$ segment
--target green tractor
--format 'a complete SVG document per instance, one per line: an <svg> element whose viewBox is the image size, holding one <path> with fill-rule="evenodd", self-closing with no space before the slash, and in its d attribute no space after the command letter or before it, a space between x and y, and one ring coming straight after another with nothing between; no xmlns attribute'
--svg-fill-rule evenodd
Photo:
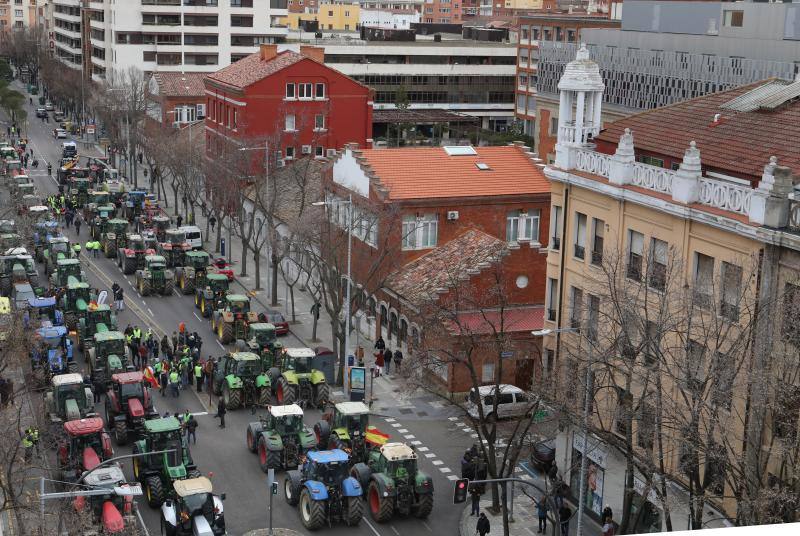
<svg viewBox="0 0 800 536"><path fill-rule="evenodd" d="M85 384L81 375L77 373L68 373L70 374L54 375L51 379L51 390L45 394L45 408L52 423L58 423L85 418L94 414L94 397L90 388Z"/></svg>
<svg viewBox="0 0 800 536"><path fill-rule="evenodd" d="M131 363L129 349L125 343L125 337L121 332L105 330L95 333L93 347L84 352L87 358L93 383L103 383L110 386L113 374L126 372Z"/></svg>
<svg viewBox="0 0 800 536"><path fill-rule="evenodd" d="M143 297L152 294L159 294L167 296L172 294L174 284L172 271L167 269L164 257L157 255L147 255L145 258L145 264L143 269L136 272L136 282L138 291Z"/></svg>
<svg viewBox="0 0 800 536"><path fill-rule="evenodd" d="M405 516L413 515L421 519L427 518L433 507L433 482L430 476L419 470L417 464L417 453L413 448L403 443L388 443L370 452L367 463L359 463L353 466L351 473L367 491L367 505L374 520L380 523L389 521L395 513Z"/></svg>
<svg viewBox="0 0 800 536"><path fill-rule="evenodd" d="M98 305L92 304L87 309L83 317L78 319L77 332L77 341L80 350L85 352L89 349L93 347L95 334L106 331L117 331L117 320L109 305L104 304Z"/></svg>
<svg viewBox="0 0 800 536"><path fill-rule="evenodd" d="M73 258L74 254L68 238L63 236L48 238L46 247L41 252L42 257L41 262L45 263L45 272L47 276L51 275L57 268L57 261Z"/></svg>
<svg viewBox="0 0 800 536"><path fill-rule="evenodd" d="M0 256L0 295L9 296L13 285L17 283L29 283L35 289L38 285L38 273L33 258L29 255L14 255Z"/></svg>
<svg viewBox="0 0 800 536"><path fill-rule="evenodd" d="M23 243L22 237L18 234L14 233L4 233L0 235L0 253L1 253L13 248L21 247Z"/></svg>
<svg viewBox="0 0 800 536"><path fill-rule="evenodd" d="M183 265L175 268L175 284L180 290L182 294L186 295L194 293L195 289L205 287L207 270L211 259L206 251L189 251L184 254Z"/></svg>
<svg viewBox="0 0 800 536"><path fill-rule="evenodd" d="M370 451L387 443L390 437L373 426L369 425L370 409L365 403L358 401L348 401L331 405L323 414L322 419L314 425L314 430L318 443L318 448L322 450L333 449L340 449L348 453L351 465L367 462Z"/></svg>
<svg viewBox="0 0 800 536"><path fill-rule="evenodd" d="M116 257L118 249L125 247L127 238L126 232L128 225L128 221L123 219L115 219L108 220L104 233L101 234L100 239L101 245L105 255L108 258Z"/></svg>
<svg viewBox="0 0 800 536"><path fill-rule="evenodd" d="M60 308L64 314L65 324L69 330L77 330L79 321L85 317L90 303L92 300L92 291L87 283L82 282L73 276L69 276L66 287L60 299Z"/></svg>
<svg viewBox="0 0 800 536"><path fill-rule="evenodd" d="M306 428L303 422L303 410L297 404L281 405L274 405L269 407L269 414L258 421L249 423L246 433L246 442L248 450L258 455L260 466L263 472L267 473L269 469L295 469L302 461L308 451L316 448L316 440L314 434Z"/></svg>
<svg viewBox="0 0 800 536"><path fill-rule="evenodd" d="M83 207L89 202L89 193L91 185L91 181L89 178L81 177L73 177L69 193L76 206Z"/></svg>
<svg viewBox="0 0 800 536"><path fill-rule="evenodd" d="M279 404L289 404L297 402L304 404L310 404L321 409L330 399L330 388L322 371L313 368L313 360L316 356L313 350L306 348L285 348L274 365L268 372Z"/></svg>
<svg viewBox="0 0 800 536"><path fill-rule="evenodd" d="M86 282L87 280L79 260L74 258L58 258L55 263L55 269L50 275L50 284L51 288L64 288L68 285L70 277L77 279L78 282Z"/></svg>
<svg viewBox="0 0 800 536"><path fill-rule="evenodd" d="M218 396L222 396L228 409L234 410L243 407L257 405L266 408L271 402L271 391L269 378L258 355L248 352L232 352L222 358L215 370L212 382L212 391Z"/></svg>
<svg viewBox="0 0 800 536"><path fill-rule="evenodd" d="M199 309L202 317L207 318L212 316L213 311L224 308L224 300L229 288L229 281L226 275L209 273L206 277L206 284L202 287L195 287L195 307Z"/></svg>
<svg viewBox="0 0 800 536"><path fill-rule="evenodd" d="M105 233L109 220L113 218L116 209L114 205L111 204L107 205L100 205L89 210L89 214L87 214L87 219L90 223L90 235L93 240L100 240L101 236Z"/></svg>
<svg viewBox="0 0 800 536"><path fill-rule="evenodd" d="M249 340L238 339L236 342L238 351L246 351L254 353L260 356L264 367L268 369L275 366L279 355L283 349L283 344L277 341L276 329L273 324L260 322L257 322L249 325Z"/></svg>
<svg viewBox="0 0 800 536"><path fill-rule="evenodd" d="M201 475L192 459L188 445L183 436L180 423L175 416L146 420L141 439L133 444L133 454L144 454L133 459L133 472L135 479L142 483L148 504L151 508L158 508L174 494L173 484L177 481L189 478L197 478ZM160 451L172 451L158 453Z"/></svg>
<svg viewBox="0 0 800 536"><path fill-rule="evenodd" d="M244 295L232 294L227 294L222 301L222 308L213 311L211 319L211 329L217 334L218 338L222 344L230 343L237 339L247 339L249 334L249 324L257 322L258 320L257 314L250 310L250 301L248 297Z"/></svg>

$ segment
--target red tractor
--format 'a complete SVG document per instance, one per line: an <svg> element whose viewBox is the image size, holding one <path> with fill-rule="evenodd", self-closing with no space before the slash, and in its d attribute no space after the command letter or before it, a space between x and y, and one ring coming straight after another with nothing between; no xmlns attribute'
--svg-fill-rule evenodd
<svg viewBox="0 0 800 536"><path fill-rule="evenodd" d="M151 394L147 386L142 371L120 373L112 375L111 386L107 394L105 403L107 428L113 432L118 445L123 445L127 442L128 436L131 432L138 434L143 431L145 420L160 416L154 409Z"/></svg>
<svg viewBox="0 0 800 536"><path fill-rule="evenodd" d="M117 250L117 264L122 270L124 274L133 274L135 271L144 267L144 260L146 255L155 255L155 251L156 243L154 239L138 234L128 233L125 241L126 246Z"/></svg>
<svg viewBox="0 0 800 536"><path fill-rule="evenodd" d="M142 494L141 487L137 484L129 484L126 479L120 466L113 464L98 469L87 475L84 479L84 484L98 494L86 497L80 496L73 501L74 506L77 511L90 512L93 518L102 528L102 534L116 534L125 533L126 523L130 527L136 524L133 507L134 497Z"/></svg>
<svg viewBox="0 0 800 536"><path fill-rule="evenodd" d="M61 480L68 481L77 481L84 472L95 468L103 461L113 457L113 451L109 434L105 431L102 419L97 417L69 421L64 424L65 439L59 444L57 452L58 465L62 475Z"/></svg>
<svg viewBox="0 0 800 536"><path fill-rule="evenodd" d="M167 229L165 232L164 240L159 242L157 248L157 254L164 257L166 261L167 268L182 266L184 261L184 253L192 250L191 245L187 242L185 232L178 229Z"/></svg>
<svg viewBox="0 0 800 536"><path fill-rule="evenodd" d="M209 265L208 269L208 273L214 273L226 276L231 283L234 279L233 265L227 262L224 257L218 257Z"/></svg>

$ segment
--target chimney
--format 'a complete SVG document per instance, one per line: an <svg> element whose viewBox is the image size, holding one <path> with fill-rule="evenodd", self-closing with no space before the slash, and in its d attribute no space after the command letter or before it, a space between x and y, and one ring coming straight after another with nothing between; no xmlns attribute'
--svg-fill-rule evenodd
<svg viewBox="0 0 800 536"><path fill-rule="evenodd" d="M268 61L272 59L277 56L277 44L260 44L260 57L261 61Z"/></svg>
<svg viewBox="0 0 800 536"><path fill-rule="evenodd" d="M324 54L324 48L306 45L300 45L300 54L307 57L315 60L321 63L325 63Z"/></svg>

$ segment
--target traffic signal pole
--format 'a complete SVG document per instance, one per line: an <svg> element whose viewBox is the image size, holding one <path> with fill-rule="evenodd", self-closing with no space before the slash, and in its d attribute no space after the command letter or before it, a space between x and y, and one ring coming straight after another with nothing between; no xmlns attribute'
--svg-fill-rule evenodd
<svg viewBox="0 0 800 536"><path fill-rule="evenodd" d="M530 486L540 492L545 492L529 480L513 477L508 478L488 479L478 480L460 479L455 482L454 495L454 504L466 502L466 498L470 484L502 483L504 492L507 490L506 483L511 483L511 489L509 499L509 521L514 522L513 513L514 489L514 484L518 483Z"/></svg>

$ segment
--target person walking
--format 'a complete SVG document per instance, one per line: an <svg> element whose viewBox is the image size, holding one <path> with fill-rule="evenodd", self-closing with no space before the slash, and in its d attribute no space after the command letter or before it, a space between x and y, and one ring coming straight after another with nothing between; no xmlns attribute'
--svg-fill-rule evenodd
<svg viewBox="0 0 800 536"><path fill-rule="evenodd" d="M177 223L176 227L180 228L181 227L183 222L183 218L182 215L179 214L176 219L176 223Z"/></svg>
<svg viewBox="0 0 800 536"><path fill-rule="evenodd" d="M402 352L400 348L399 347L395 350L393 360L395 367L396 374L401 372L401 364L404 357Z"/></svg>
<svg viewBox="0 0 800 536"><path fill-rule="evenodd" d="M568 505L564 503L559 510L559 517L561 532L561 536L568 536L569 530L569 524L572 512Z"/></svg>
<svg viewBox="0 0 800 536"><path fill-rule="evenodd" d="M160 372L159 377L160 393L162 397L166 396L166 391L168 386L169 380L169 375L168 371L166 367L166 363L162 361L160 364Z"/></svg>
<svg viewBox="0 0 800 536"><path fill-rule="evenodd" d="M180 395L180 389L179 391L180 383L180 377L178 372L174 366L169 374L169 381L170 389L173 395L173 397L178 398Z"/></svg>
<svg viewBox="0 0 800 536"><path fill-rule="evenodd" d="M81 219L80 213L77 213L75 218L74 221L74 225L76 233L76 237L80 235L80 230L82 222L82 217Z"/></svg>
<svg viewBox="0 0 800 536"><path fill-rule="evenodd" d="M112 286L112 291L114 302L115 307L118 312L124 309L124 291L122 287L116 282Z"/></svg>
<svg viewBox="0 0 800 536"><path fill-rule="evenodd" d="M30 463L32 456L34 445L33 435L28 428L22 436L22 445L24 449L24 459L25 463Z"/></svg>
<svg viewBox="0 0 800 536"><path fill-rule="evenodd" d="M542 495L539 500L537 504L538 530L538 534L546 533L547 525L547 516L548 508L546 500L546 496Z"/></svg>
<svg viewBox="0 0 800 536"><path fill-rule="evenodd" d="M470 516L478 516L480 513L480 499L481 495L477 487L473 485L470 490L471 498L471 512Z"/></svg>
<svg viewBox="0 0 800 536"><path fill-rule="evenodd" d="M198 393L202 393L203 375L203 366L199 360L194 366L194 376L196 385L196 389Z"/></svg>
<svg viewBox="0 0 800 536"><path fill-rule="evenodd" d="M393 353L390 348L386 348L384 355L385 371L387 375L390 373L391 363L393 357Z"/></svg>
<svg viewBox="0 0 800 536"><path fill-rule="evenodd" d="M379 350L376 354L375 367L375 371L374 376L379 377L382 372L384 364L384 353Z"/></svg>
<svg viewBox="0 0 800 536"><path fill-rule="evenodd" d="M212 215L209 220L210 229L213 233L214 232L216 223L217 221L215 217L215 216Z"/></svg>
<svg viewBox="0 0 800 536"><path fill-rule="evenodd" d="M185 424L187 436L187 444L191 441L196 446L196 430L198 426L198 421L190 413L188 420Z"/></svg>
<svg viewBox="0 0 800 536"><path fill-rule="evenodd" d="M384 339L380 335L374 345L375 350L378 351L382 352L384 351L386 347Z"/></svg>
<svg viewBox="0 0 800 536"><path fill-rule="evenodd" d="M616 525L613 519L613 512L610 506L607 504L602 513L602 536L615 536L616 532Z"/></svg>
<svg viewBox="0 0 800 536"><path fill-rule="evenodd" d="M147 365L148 359L148 349L144 343L140 343L138 351L139 351L139 361L138 368L143 369Z"/></svg>
<svg viewBox="0 0 800 536"><path fill-rule="evenodd" d="M486 513L481 513L478 519L476 526L476 532L481 536L486 536L490 531L490 523L488 519L485 514Z"/></svg>
<svg viewBox="0 0 800 536"><path fill-rule="evenodd" d="M205 363L204 372L206 383L207 383L206 388L210 396L212 393L212 382L214 370L214 360L210 355Z"/></svg>
<svg viewBox="0 0 800 536"><path fill-rule="evenodd" d="M224 399L224 397L220 396L218 401L217 412L216 417L220 419L220 423L219 428L225 428L225 415L227 411Z"/></svg>

